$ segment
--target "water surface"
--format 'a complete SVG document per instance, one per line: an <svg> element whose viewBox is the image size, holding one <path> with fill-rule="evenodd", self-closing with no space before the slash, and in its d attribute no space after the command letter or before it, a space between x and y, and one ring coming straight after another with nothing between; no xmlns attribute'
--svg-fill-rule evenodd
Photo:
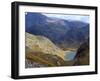
<svg viewBox="0 0 100 81"><path fill-rule="evenodd" d="M66 61L70 61L73 60L76 54L76 51L70 51L68 52L64 52L66 53L65 58Z"/></svg>

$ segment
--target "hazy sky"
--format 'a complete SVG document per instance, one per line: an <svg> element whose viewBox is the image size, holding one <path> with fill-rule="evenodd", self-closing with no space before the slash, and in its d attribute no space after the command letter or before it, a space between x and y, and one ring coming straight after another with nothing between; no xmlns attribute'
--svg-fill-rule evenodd
<svg viewBox="0 0 100 81"><path fill-rule="evenodd" d="M85 22L89 23L89 16L85 15L67 15L55 14L42 14L48 16L48 17L52 17L64 19L69 20L76 20Z"/></svg>

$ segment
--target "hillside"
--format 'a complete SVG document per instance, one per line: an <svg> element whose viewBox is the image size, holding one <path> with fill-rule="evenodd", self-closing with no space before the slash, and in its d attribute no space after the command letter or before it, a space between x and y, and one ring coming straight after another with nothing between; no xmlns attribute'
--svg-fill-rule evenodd
<svg viewBox="0 0 100 81"><path fill-rule="evenodd" d="M40 52L27 52L26 55L26 68L29 67L27 68L32 67L32 68L35 67L45 67L50 66L48 67L55 66L65 66L66 64L66 63L63 59L56 55L48 54L47 54Z"/></svg>
<svg viewBox="0 0 100 81"><path fill-rule="evenodd" d="M43 36L30 34L26 32L25 36L25 40L26 46L25 44L26 54L25 66L26 68L41 67L46 67L50 66L48 67L55 66L66 66L81 65L85 65L89 64L89 47L88 42L85 41L83 44L81 44L76 53L75 51L76 49L69 48L68 47L66 51L63 50L58 47L54 44L53 43L52 41L47 38Z"/></svg>
<svg viewBox="0 0 100 81"><path fill-rule="evenodd" d="M85 42L81 44L77 51L76 55L74 59L75 61L74 65L89 65L89 55L90 57L89 52L89 40L86 40Z"/></svg>
<svg viewBox="0 0 100 81"><path fill-rule="evenodd" d="M36 36L32 34L26 33L25 37L26 35L25 43L26 41L26 46L27 48L32 49L33 52L41 52L46 54L50 54L59 56L60 58L64 59L64 51L59 48L52 43L49 39L43 36L39 36L39 35Z"/></svg>
<svg viewBox="0 0 100 81"><path fill-rule="evenodd" d="M64 51L59 48L52 43L48 38L42 36L38 36L27 33L26 33L25 37L26 36L25 42L26 42L25 50L26 48L26 54L25 58L26 56L25 62L25 66L26 68L41 67L45 67L50 66L48 67L55 66L65 66L69 64L70 63L67 63L64 59L64 55L65 57L64 52Z"/></svg>

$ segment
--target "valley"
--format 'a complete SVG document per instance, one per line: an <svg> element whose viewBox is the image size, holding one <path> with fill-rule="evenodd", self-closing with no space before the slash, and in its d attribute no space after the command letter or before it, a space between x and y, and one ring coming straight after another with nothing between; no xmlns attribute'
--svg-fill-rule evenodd
<svg viewBox="0 0 100 81"><path fill-rule="evenodd" d="M36 66L36 67L40 67L44 66L42 67L59 66L68 66L74 63L74 60L73 62L76 53L76 49L73 49L69 48L65 51L61 49L55 45L50 40L45 37L41 36L37 36L32 34L26 33L26 38L27 36L26 41L26 49L25 47L26 51L26 66L25 66L26 68Z"/></svg>
<svg viewBox="0 0 100 81"><path fill-rule="evenodd" d="M54 17L47 16L50 14L37 13L27 12L27 14L25 14L25 49L25 67L27 68L44 67L48 67L65 66L72 66L85 65L89 65L89 23L81 21L75 20L70 20L63 18L65 19ZM61 17L66 15L60 14ZM58 17L59 15L59 14L56 14ZM54 15L55 15L55 14L51 14ZM67 14L66 16L68 17Z"/></svg>

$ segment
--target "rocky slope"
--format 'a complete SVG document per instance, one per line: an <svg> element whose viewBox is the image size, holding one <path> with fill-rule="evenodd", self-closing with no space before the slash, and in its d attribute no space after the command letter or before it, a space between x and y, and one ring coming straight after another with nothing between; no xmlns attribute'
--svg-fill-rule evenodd
<svg viewBox="0 0 100 81"><path fill-rule="evenodd" d="M74 65L89 65L89 40L88 40L84 42L79 48L74 59L75 60Z"/></svg>

